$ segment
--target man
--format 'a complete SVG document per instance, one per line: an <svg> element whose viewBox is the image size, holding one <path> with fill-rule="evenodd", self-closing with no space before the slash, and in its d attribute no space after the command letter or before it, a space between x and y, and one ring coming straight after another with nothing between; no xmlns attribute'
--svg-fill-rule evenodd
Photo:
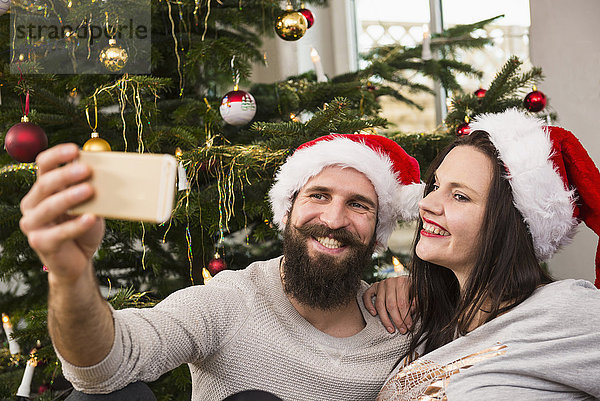
<svg viewBox="0 0 600 401"><path fill-rule="evenodd" d="M254 389L268 391L285 400L374 400L390 369L407 348L407 339L400 333L389 334L365 309L361 297L367 286L359 279L375 248L384 248L397 220L416 218L418 201L422 193L417 162L394 142L380 135L328 135L302 145L281 167L269 194L276 224L283 230L284 256L272 260L254 263L244 270L222 272L206 285L189 287L172 294L154 308L114 311L99 293L91 260L104 234L103 220L91 215L66 216L69 209L94 195L93 190L85 180L92 174L85 165L70 162L76 159L79 150L73 145L59 145L41 154L37 159L39 178L22 202L21 228L49 271L49 330L66 378L78 389L88 393L109 393L136 381L151 381L183 363L188 363L192 375L193 400L220 400L237 392Z"/></svg>

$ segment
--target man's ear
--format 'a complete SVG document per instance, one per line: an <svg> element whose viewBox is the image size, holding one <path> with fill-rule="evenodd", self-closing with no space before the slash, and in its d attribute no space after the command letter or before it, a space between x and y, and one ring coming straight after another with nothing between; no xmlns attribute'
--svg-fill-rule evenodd
<svg viewBox="0 0 600 401"><path fill-rule="evenodd" d="M291 215L296 199L298 195L299 191L296 191L292 196L290 200L290 206L283 216L281 223L282 223L282 227L286 226L291 216Z"/></svg>
<svg viewBox="0 0 600 401"><path fill-rule="evenodd" d="M282 227L286 226L289 217L290 211L287 211L284 215L281 220Z"/></svg>

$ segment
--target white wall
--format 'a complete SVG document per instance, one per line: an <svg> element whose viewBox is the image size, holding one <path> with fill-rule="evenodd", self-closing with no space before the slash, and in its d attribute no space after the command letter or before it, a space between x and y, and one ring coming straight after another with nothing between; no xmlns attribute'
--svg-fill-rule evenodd
<svg viewBox="0 0 600 401"><path fill-rule="evenodd" d="M555 123L573 132L579 139L597 165L600 166L600 127L598 122L600 109L600 0L530 0L531 18L530 41L531 60L533 65L541 67L546 77L539 89L546 94L552 107L558 113L559 121ZM580 224L579 232L575 238L573 243L554 256L549 265L551 273L557 278L582 278L594 281L594 259L598 238L585 224Z"/></svg>

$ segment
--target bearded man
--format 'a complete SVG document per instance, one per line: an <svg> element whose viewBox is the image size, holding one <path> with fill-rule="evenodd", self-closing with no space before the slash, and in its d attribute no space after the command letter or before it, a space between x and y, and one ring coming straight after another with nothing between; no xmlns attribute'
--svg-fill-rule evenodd
<svg viewBox="0 0 600 401"><path fill-rule="evenodd" d="M66 378L79 390L91 394L111 393L137 381L153 381L167 371L187 362L191 371L193 400L220 400L246 390L262 390L289 401L373 400L396 361L407 349L408 339L398 331L390 333L365 309L361 296L368 286L360 279L375 249L383 249L397 221L415 218L422 189L417 162L392 140L376 135L332 134L301 145L279 170L269 194L275 222L283 232L284 256L267 261L253 263L244 270L223 272L205 285L186 288L172 294L153 308L114 310L100 295L92 264L92 257L104 234L103 220L94 216L66 217L67 210L93 196L93 189L84 182L92 174L86 166L70 162L76 159L79 150L73 145L59 145L38 156L39 178L21 204L23 212L21 226L31 245L49 269L49 330Z"/></svg>

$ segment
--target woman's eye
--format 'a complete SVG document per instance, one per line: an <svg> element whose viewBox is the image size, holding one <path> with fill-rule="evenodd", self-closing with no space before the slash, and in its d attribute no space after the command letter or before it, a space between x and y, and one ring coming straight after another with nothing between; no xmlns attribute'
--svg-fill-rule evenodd
<svg viewBox="0 0 600 401"><path fill-rule="evenodd" d="M455 199L462 202L469 201L469 198L461 194L457 193L453 195Z"/></svg>
<svg viewBox="0 0 600 401"><path fill-rule="evenodd" d="M439 185L435 184L433 184L431 188L431 190L432 192L437 190L439 189Z"/></svg>

